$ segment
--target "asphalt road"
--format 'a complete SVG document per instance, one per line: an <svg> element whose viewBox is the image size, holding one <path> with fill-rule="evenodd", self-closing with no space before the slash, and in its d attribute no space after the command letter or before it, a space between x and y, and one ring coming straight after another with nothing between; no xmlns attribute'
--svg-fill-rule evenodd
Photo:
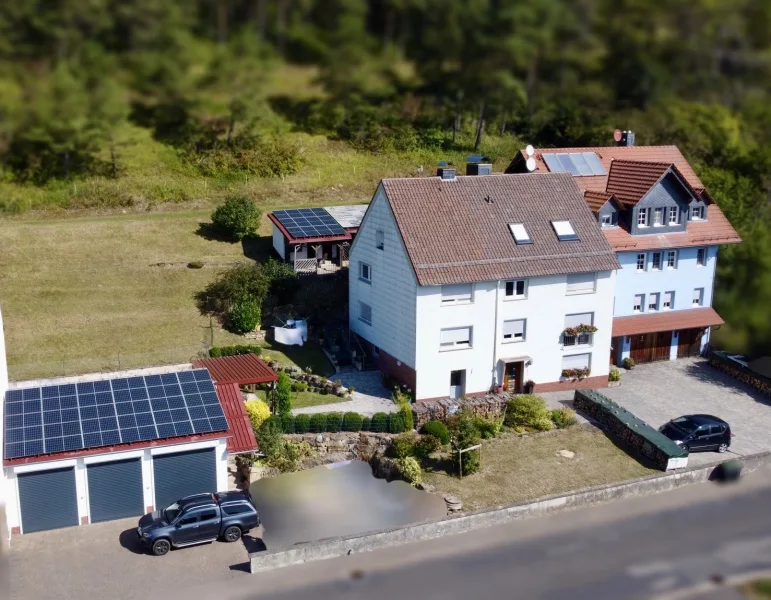
<svg viewBox="0 0 771 600"><path fill-rule="evenodd" d="M228 586L199 586L180 595L186 598L275 598L281 600L344 600L363 597L369 600L392 600L396 598L440 598L444 600L486 598L591 599L652 598L688 588L710 580L715 575L728 577L771 568L771 474L765 472L753 474L736 486L698 485L655 496L636 498L422 543L276 570L229 582Z"/></svg>

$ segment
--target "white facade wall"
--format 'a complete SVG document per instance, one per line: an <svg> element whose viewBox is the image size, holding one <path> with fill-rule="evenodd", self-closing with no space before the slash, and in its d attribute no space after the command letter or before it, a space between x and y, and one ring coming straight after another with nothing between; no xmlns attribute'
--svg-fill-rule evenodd
<svg viewBox="0 0 771 600"><path fill-rule="evenodd" d="M286 260L285 252L285 248L286 244L284 236L275 223L272 223L272 233L273 247L275 250L283 260Z"/></svg>
<svg viewBox="0 0 771 600"><path fill-rule="evenodd" d="M4 403L5 393L8 387L8 382L7 361L5 347L2 313L0 311L0 460L4 453ZM9 492L4 473L0 477L0 536L2 533L2 521L8 519L4 515L8 502ZM10 526L8 532L10 536Z"/></svg>
<svg viewBox="0 0 771 600"><path fill-rule="evenodd" d="M74 467L79 521L85 518L91 523L88 490L87 465L102 462L111 462L141 457L142 461L144 508L154 506L154 493L155 487L152 457L156 455L196 450L206 448L215 448L217 483L217 491L228 490L226 438L207 441L174 445L68 459L6 467L3 470L7 479L7 512L9 529L21 526L21 516L17 478L17 474L64 468Z"/></svg>
<svg viewBox="0 0 771 600"><path fill-rule="evenodd" d="M598 273L595 293L567 294L567 275L533 278L528 281L527 296L523 299L505 299L505 282L486 282L474 284L472 303L441 305L441 286L419 287L417 307L416 399L445 397L449 394L451 370L466 370L465 394L486 392L503 379L503 359L525 356L532 357L532 364L524 368L523 381L532 380L537 384L560 381L563 355L591 353L591 377L609 374L609 364L615 285L615 272ZM566 314L594 312L594 325L598 328L590 346L561 346ZM440 350L440 333L443 328L473 326L472 348ZM503 320L526 319L525 341L504 342L502 335Z"/></svg>
<svg viewBox="0 0 771 600"><path fill-rule="evenodd" d="M381 185L379 186L365 216L351 248L349 269L350 327L356 333L409 367L416 368L416 311L417 281L391 209ZM359 301L369 305L372 309L372 323L368 325L359 319ZM360 261L370 265L372 270L371 283L359 280ZM382 231L384 238L384 250L376 248L377 231Z"/></svg>

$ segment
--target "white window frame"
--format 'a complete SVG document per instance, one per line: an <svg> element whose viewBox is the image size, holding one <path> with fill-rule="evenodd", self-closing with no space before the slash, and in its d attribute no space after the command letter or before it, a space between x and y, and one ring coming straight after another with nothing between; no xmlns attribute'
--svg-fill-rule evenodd
<svg viewBox="0 0 771 600"><path fill-rule="evenodd" d="M635 294L633 301L633 313L642 313L645 311L643 310L645 303L645 294ZM639 298L639 303L637 302Z"/></svg>
<svg viewBox="0 0 771 600"><path fill-rule="evenodd" d="M372 268L369 264L359 260L359 279L364 282L371 284L372 282ZM365 274L365 268L366 270L366 277Z"/></svg>
<svg viewBox="0 0 771 600"><path fill-rule="evenodd" d="M474 284L450 284L441 286L441 306L448 306L460 304L469 304L473 303L474 291ZM462 287L468 286L468 294L456 292L457 293L450 293L450 288L458 288Z"/></svg>
<svg viewBox="0 0 771 600"><path fill-rule="evenodd" d="M696 262L696 266L700 268L706 266L708 258L708 253L706 247L697 248ZM701 261L700 258L700 252L701 254Z"/></svg>
<svg viewBox="0 0 771 600"><path fill-rule="evenodd" d="M678 250L667 250L667 270L673 270L677 269L678 261Z"/></svg>
<svg viewBox="0 0 771 600"><path fill-rule="evenodd" d="M648 227L649 215L649 208L639 208L637 218L637 227Z"/></svg>
<svg viewBox="0 0 771 600"><path fill-rule="evenodd" d="M658 312L660 305L660 295L659 291L654 293L650 293L649 295L647 308L648 312Z"/></svg>
<svg viewBox="0 0 771 600"><path fill-rule="evenodd" d="M660 227L665 226L664 219L664 207L654 207L653 227Z"/></svg>
<svg viewBox="0 0 771 600"><path fill-rule="evenodd" d="M703 206L695 206L691 208L691 221L699 221L704 220L704 212L705 210ZM695 215L698 211L698 216Z"/></svg>
<svg viewBox="0 0 771 600"><path fill-rule="evenodd" d="M377 230L376 233L376 249L383 250L384 250L384 231L382 230Z"/></svg>
<svg viewBox="0 0 771 600"><path fill-rule="evenodd" d="M675 293L674 291L668 291L664 292L661 310L673 310L674 307ZM669 301L666 300L669 295Z"/></svg>
<svg viewBox="0 0 771 600"><path fill-rule="evenodd" d="M669 207L668 214L668 223L670 226L679 224L679 207Z"/></svg>
<svg viewBox="0 0 771 600"><path fill-rule="evenodd" d="M636 270L638 273L647 271L647 253L638 253L636 256ZM642 268L640 264L641 261L642 256Z"/></svg>
<svg viewBox="0 0 771 600"><path fill-rule="evenodd" d="M652 252L651 270L656 271L661 271L663 266L663 253L659 251L660 252ZM658 256L658 267L657 265L656 256Z"/></svg>
<svg viewBox="0 0 771 600"><path fill-rule="evenodd" d="M605 215L601 215L601 223L602 227L610 227L612 224L612 215L610 214L603 214Z"/></svg>
<svg viewBox="0 0 771 600"><path fill-rule="evenodd" d="M502 343L515 343L524 342L526 339L527 319L511 319L509 320L504 320L502 326ZM512 333L511 332L507 338L506 328L506 324L516 324L521 323L521 334ZM514 328L518 330L518 327Z"/></svg>
<svg viewBox="0 0 771 600"><path fill-rule="evenodd" d="M440 351L448 351L464 349L468 349L473 347L473 326L465 326L459 327L442 328L440 331ZM460 340L462 341L455 340L448 342L443 342L442 339L445 332L463 331L468 330L468 340Z"/></svg>
<svg viewBox="0 0 771 600"><path fill-rule="evenodd" d="M581 353L577 354L563 355L562 360L561 366L563 371L568 369L587 368L591 369L591 353ZM570 361L575 361L580 357L586 357L585 366L580 367L572 366ZM569 361L567 367L566 365L566 361Z"/></svg>
<svg viewBox="0 0 771 600"><path fill-rule="evenodd" d="M368 325L372 325L372 306L359 300L359 320L364 323ZM369 309L369 320L366 319L363 313L365 312L364 309L365 307Z"/></svg>
<svg viewBox="0 0 771 600"><path fill-rule="evenodd" d="M516 280L509 280L504 282L504 301L522 300L527 298L528 286L528 279L518 279ZM518 283L522 283L523 291L522 295L517 293ZM512 284L512 294L508 294L508 285Z"/></svg>
<svg viewBox="0 0 771 600"><path fill-rule="evenodd" d="M694 307L702 307L704 304L704 288L694 288L693 292L692 305Z"/></svg>
<svg viewBox="0 0 771 600"><path fill-rule="evenodd" d="M591 294L596 293L597 283L597 273L590 273L568 274L566 280L566 295L574 295ZM575 277L587 276L591 275L592 279L591 284L591 289L587 287L570 290L571 285L570 278ZM588 286L588 281L583 284ZM576 286L575 281L572 285Z"/></svg>

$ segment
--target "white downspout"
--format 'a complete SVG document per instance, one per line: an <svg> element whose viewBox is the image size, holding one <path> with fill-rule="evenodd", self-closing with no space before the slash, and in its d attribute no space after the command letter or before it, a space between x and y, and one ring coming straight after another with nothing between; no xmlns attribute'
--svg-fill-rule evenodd
<svg viewBox="0 0 771 600"><path fill-rule="evenodd" d="M497 374L498 350L497 342L498 326L499 291L500 287L500 279L496 283L495 305L494 318L495 318L494 325L494 344L493 367L493 385L499 385Z"/></svg>

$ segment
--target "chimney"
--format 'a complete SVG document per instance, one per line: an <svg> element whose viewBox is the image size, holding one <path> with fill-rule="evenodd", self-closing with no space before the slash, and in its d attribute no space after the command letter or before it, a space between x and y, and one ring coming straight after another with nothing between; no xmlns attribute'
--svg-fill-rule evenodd
<svg viewBox="0 0 771 600"><path fill-rule="evenodd" d="M473 176L492 175L492 165L489 158L476 155L467 157L466 175Z"/></svg>
<svg viewBox="0 0 771 600"><path fill-rule="evenodd" d="M635 132L631 131L625 131L621 132L620 138L621 139L617 140L619 146L635 146Z"/></svg>
<svg viewBox="0 0 771 600"><path fill-rule="evenodd" d="M456 169L445 161L441 161L438 163L437 174L442 180L453 181L456 179Z"/></svg>

